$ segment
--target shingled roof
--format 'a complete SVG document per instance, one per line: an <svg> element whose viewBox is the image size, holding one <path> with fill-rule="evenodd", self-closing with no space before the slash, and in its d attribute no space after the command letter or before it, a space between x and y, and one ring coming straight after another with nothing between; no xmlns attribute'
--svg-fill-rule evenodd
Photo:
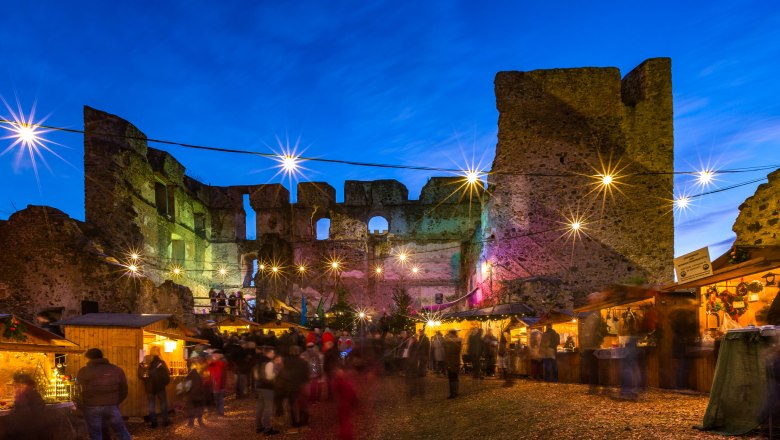
<svg viewBox="0 0 780 440"><path fill-rule="evenodd" d="M105 326L118 327L141 328L162 320L170 318L172 314L138 314L116 313L91 313L66 319L55 323L56 325L71 326Z"/></svg>

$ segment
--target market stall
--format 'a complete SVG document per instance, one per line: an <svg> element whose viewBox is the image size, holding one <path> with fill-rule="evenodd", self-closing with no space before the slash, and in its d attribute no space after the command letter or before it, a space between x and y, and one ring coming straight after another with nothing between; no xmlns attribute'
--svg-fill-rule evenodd
<svg viewBox="0 0 780 440"><path fill-rule="evenodd" d="M516 303L508 303L477 309L472 309L447 313L434 321L432 326L423 322L418 324L418 330L423 327L430 338L436 330L445 334L451 329L459 330L459 336L464 339L463 349L465 354L468 348L467 343L468 337L473 330L480 329L486 334L488 330L499 340L503 331L508 331L510 336L509 341L509 360L513 373L517 375L528 375L527 362L522 361L528 358L527 351L529 329L529 322L534 322L535 318L529 316L534 314L533 310L524 304Z"/></svg>
<svg viewBox="0 0 780 440"><path fill-rule="evenodd" d="M80 345L83 349L100 348L108 360L123 369L128 379L129 395L120 407L123 415L129 417L146 415L146 398L142 383L137 377L137 369L144 356L150 353L152 347L159 347L161 357L170 369L171 383L167 389L171 409L176 399L175 387L187 374L187 343L206 343L207 341L192 337L192 333L170 314L142 314L94 313L63 320L57 324L63 326L66 337ZM74 376L89 361L82 355L75 355L68 363L67 372Z"/></svg>
<svg viewBox="0 0 780 440"><path fill-rule="evenodd" d="M213 324L214 329L221 333L226 332L229 334L235 333L240 334L248 332L253 332L264 327L256 322L235 316L229 316Z"/></svg>
<svg viewBox="0 0 780 440"><path fill-rule="evenodd" d="M714 375L719 342L729 330L753 326L761 326L768 323L770 307L780 288L780 246L739 246L726 253L712 262L712 275L685 283L676 283L664 288L669 289L695 289L698 298L696 314L697 322L697 337L702 343L694 347L694 356L692 369L694 373L692 388L702 391L709 391Z"/></svg>
<svg viewBox="0 0 780 440"><path fill-rule="evenodd" d="M531 325L531 330L536 329L543 333L547 325L551 325L553 329L560 337L561 344L558 346L556 355L558 366L559 378L559 382L568 383L581 383L580 363L579 340L579 318L583 316L570 310L565 310L555 309L543 315Z"/></svg>
<svg viewBox="0 0 780 440"><path fill-rule="evenodd" d="M76 388L73 379L65 373L65 367L73 355L83 351L78 345L60 336L56 335L14 315L0 313L0 432L5 432L8 423L15 423L10 415L14 406L15 390L13 380L15 374L24 373L32 377L36 383L36 388L46 403L47 424L54 420L64 423L58 428L62 438L73 438L76 434L76 429L69 421L75 408Z"/></svg>
<svg viewBox="0 0 780 440"><path fill-rule="evenodd" d="M696 300L694 295L686 291L675 291L665 292L640 286L614 285L588 296L587 305L574 309L578 313L590 313L592 317L584 316L579 321L579 334L588 334L591 342L584 344L581 337L581 345L589 345L585 349L595 349L594 355L598 360L596 366L599 384L607 386L619 386L621 382L621 362L627 352L625 346L632 338L637 344L637 359L641 375L641 386L672 388L678 388L678 371L682 366L676 356L677 348L682 341L693 345L695 338L690 325L680 325L695 318ZM584 383L591 372L581 367L581 374Z"/></svg>

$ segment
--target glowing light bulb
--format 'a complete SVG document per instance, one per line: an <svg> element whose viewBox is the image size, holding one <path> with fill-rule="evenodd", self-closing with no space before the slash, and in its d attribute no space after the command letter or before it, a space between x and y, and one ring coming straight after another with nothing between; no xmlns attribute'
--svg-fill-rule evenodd
<svg viewBox="0 0 780 440"><path fill-rule="evenodd" d="M468 184L473 185L477 183L479 179L479 175L477 172L473 171L469 171L464 175L466 175L466 179Z"/></svg>
<svg viewBox="0 0 780 440"><path fill-rule="evenodd" d="M702 171L697 173L697 179L699 184L703 186L706 186L710 184L713 180L715 176L715 173L710 170L704 170Z"/></svg>
<svg viewBox="0 0 780 440"><path fill-rule="evenodd" d="M175 275L180 275L181 273L181 269L177 267L173 269L172 272Z"/></svg>
<svg viewBox="0 0 780 440"><path fill-rule="evenodd" d="M224 268L220 268L218 272L219 272L219 274L224 276L225 275L227 274L227 270Z"/></svg>
<svg viewBox="0 0 780 440"><path fill-rule="evenodd" d="M339 267L339 263L337 261L333 261L332 263L331 261L331 267L334 269L338 269Z"/></svg>
<svg viewBox="0 0 780 440"><path fill-rule="evenodd" d="M304 265L300 265L298 268L298 271L302 273L304 273L306 271L306 267Z"/></svg>
<svg viewBox="0 0 780 440"><path fill-rule="evenodd" d="M429 327L433 327L435 325L435 321L431 320L429 320L428 319L427 324Z"/></svg>
<svg viewBox="0 0 780 440"><path fill-rule="evenodd" d="M690 201L689 197L683 196L676 199L674 203L676 207L680 209L684 209L688 207L690 203Z"/></svg>
<svg viewBox="0 0 780 440"><path fill-rule="evenodd" d="M286 155L281 157L281 165L285 172L291 173L296 171L298 167L298 158L294 156Z"/></svg>
<svg viewBox="0 0 780 440"><path fill-rule="evenodd" d="M271 268L272 272L277 273L278 273L279 269L277 266L274 266Z"/></svg>
<svg viewBox="0 0 780 440"><path fill-rule="evenodd" d="M367 315L363 312L361 312L358 314L359 318L364 319L366 316Z"/></svg>
<svg viewBox="0 0 780 440"><path fill-rule="evenodd" d="M134 260L138 260L140 257L141 256L137 253L132 253L130 256L131 259Z"/></svg>
<svg viewBox="0 0 780 440"><path fill-rule="evenodd" d="M405 262L407 258L407 255L404 253L399 254L399 257L398 257L401 262Z"/></svg>
<svg viewBox="0 0 780 440"><path fill-rule="evenodd" d="M579 221L575 221L571 223L570 228L574 231L579 231L582 225L581 224Z"/></svg>
<svg viewBox="0 0 780 440"><path fill-rule="evenodd" d="M138 271L138 267L136 265L132 264L128 266L128 270L133 273L136 273Z"/></svg>
<svg viewBox="0 0 780 440"><path fill-rule="evenodd" d="M612 184L614 179L612 175L608 174L601 176L601 181L604 186L608 186Z"/></svg>
<svg viewBox="0 0 780 440"><path fill-rule="evenodd" d="M381 274L383 271L384 270L380 267L376 267L375 269L375 273L377 274Z"/></svg>
<svg viewBox="0 0 780 440"><path fill-rule="evenodd" d="M264 271L265 270L265 266L264 264L260 264L258 267L260 271Z"/></svg>
<svg viewBox="0 0 780 440"><path fill-rule="evenodd" d="M412 273L417 274L419 271L419 267L416 266L412 268Z"/></svg>

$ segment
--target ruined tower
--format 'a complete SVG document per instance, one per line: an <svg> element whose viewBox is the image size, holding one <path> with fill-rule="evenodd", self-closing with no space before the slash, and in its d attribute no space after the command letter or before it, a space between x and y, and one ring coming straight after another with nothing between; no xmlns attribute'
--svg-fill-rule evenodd
<svg viewBox="0 0 780 440"><path fill-rule="evenodd" d="M673 139L671 63L666 57L646 60L623 78L617 68L577 68L498 73L494 82L499 118L498 143L489 184L489 197L484 206L482 258L477 267L477 282L485 284L489 276L493 291L516 295L515 300L524 301L540 312L556 307L569 307L580 297L609 283L624 282L659 284L670 281L674 242L671 203L673 199ZM611 185L602 185L599 176L612 176ZM573 234L569 224L580 222L579 234Z"/></svg>

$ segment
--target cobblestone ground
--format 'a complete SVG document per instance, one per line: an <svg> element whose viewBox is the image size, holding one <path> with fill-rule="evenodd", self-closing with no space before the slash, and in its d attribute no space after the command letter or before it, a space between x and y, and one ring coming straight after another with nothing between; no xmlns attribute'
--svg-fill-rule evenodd
<svg viewBox="0 0 780 440"><path fill-rule="evenodd" d="M625 401L612 398L609 393L590 395L586 386L567 384L548 384L518 379L511 387L503 387L503 382L496 380L475 381L470 378L461 378L461 397L448 401L446 379L435 377L425 379L426 393L424 398L407 399L404 378L389 377L376 380L358 379L361 408L355 418L356 439L576 439L720 439L724 437L695 431L692 426L701 422L707 403L707 397L702 395L686 395L656 390L647 391L636 401ZM254 400L228 400L226 418L206 417L206 428L189 428L179 415L171 427L150 429L137 422L130 422L131 432L136 439L237 439L258 438L254 428ZM323 402L312 406L312 431L298 434L280 434L275 438L306 439L336 439L335 403ZM282 429L285 422L281 417L275 421Z"/></svg>

